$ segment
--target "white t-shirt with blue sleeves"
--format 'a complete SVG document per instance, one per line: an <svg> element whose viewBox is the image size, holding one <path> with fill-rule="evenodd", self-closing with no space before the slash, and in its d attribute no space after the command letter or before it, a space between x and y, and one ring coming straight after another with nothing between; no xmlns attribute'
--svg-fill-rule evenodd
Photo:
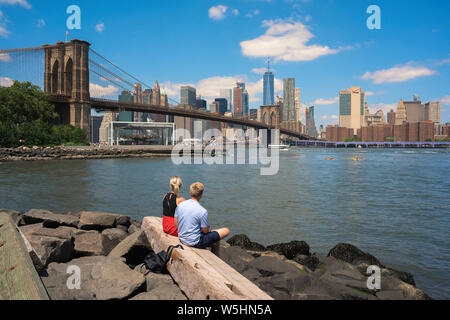
<svg viewBox="0 0 450 320"><path fill-rule="evenodd" d="M180 241L184 244L188 246L193 246L197 245L200 241L201 232L201 228L209 228L208 217L208 211L202 206L198 202L191 199L183 202L178 205L175 212L175 217L178 221L178 233Z"/></svg>

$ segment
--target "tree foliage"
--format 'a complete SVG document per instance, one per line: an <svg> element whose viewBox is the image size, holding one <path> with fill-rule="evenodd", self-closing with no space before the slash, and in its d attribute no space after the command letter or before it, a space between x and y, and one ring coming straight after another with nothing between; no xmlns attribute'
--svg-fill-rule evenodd
<svg viewBox="0 0 450 320"><path fill-rule="evenodd" d="M43 146L69 144L84 145L88 144L88 139L86 131L72 126L62 125L55 126L54 123L58 119L58 115L55 111L54 105L49 102L47 96L39 87L27 82L22 83L15 80L13 86L6 88L0 88L0 146L5 147L16 147L21 145L32 146Z"/></svg>

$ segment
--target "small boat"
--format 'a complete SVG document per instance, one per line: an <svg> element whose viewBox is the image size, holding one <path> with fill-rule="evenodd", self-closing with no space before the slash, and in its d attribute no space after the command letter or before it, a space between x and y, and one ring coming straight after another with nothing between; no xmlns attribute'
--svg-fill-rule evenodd
<svg viewBox="0 0 450 320"><path fill-rule="evenodd" d="M285 145L281 144L283 145L268 145L268 148L271 149L276 149L283 150L285 151L290 149L290 146L289 145Z"/></svg>
<svg viewBox="0 0 450 320"><path fill-rule="evenodd" d="M353 157L352 161L362 161L362 159L358 157L354 158Z"/></svg>
<svg viewBox="0 0 450 320"><path fill-rule="evenodd" d="M327 161L334 161L338 159L331 157L324 159Z"/></svg>

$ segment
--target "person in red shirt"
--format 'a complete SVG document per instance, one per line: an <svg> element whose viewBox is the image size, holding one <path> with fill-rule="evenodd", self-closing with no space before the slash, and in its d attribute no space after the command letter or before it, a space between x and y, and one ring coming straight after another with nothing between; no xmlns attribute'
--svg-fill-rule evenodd
<svg viewBox="0 0 450 320"><path fill-rule="evenodd" d="M174 221L175 211L177 206L186 199L180 196L180 191L183 185L181 178L177 176L171 177L170 184L171 192L167 193L163 198L163 231L167 234L178 237L178 230L176 226Z"/></svg>

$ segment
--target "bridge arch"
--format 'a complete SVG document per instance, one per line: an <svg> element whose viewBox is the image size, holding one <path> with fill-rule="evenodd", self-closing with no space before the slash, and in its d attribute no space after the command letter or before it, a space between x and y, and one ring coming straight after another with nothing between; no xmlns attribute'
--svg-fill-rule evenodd
<svg viewBox="0 0 450 320"><path fill-rule="evenodd" d="M52 67L51 78L51 93L57 94L58 93L59 75L59 61L57 60L55 60Z"/></svg>
<svg viewBox="0 0 450 320"><path fill-rule="evenodd" d="M64 74L64 78L65 78L63 82L65 87L65 90L66 94L72 96L73 84L73 61L71 57L70 56L67 60L65 67Z"/></svg>

